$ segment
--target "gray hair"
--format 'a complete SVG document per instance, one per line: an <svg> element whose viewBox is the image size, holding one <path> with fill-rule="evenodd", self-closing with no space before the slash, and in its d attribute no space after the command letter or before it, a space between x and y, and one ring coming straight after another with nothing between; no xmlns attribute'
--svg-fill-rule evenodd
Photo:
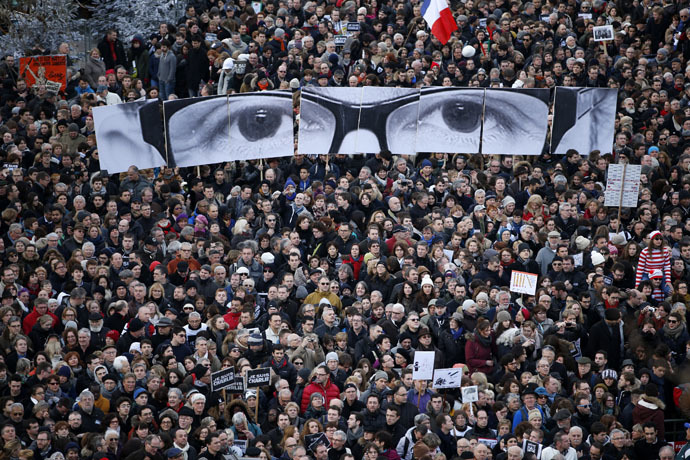
<svg viewBox="0 0 690 460"><path fill-rule="evenodd" d="M242 425L246 425L247 423L247 419L246 417L243 413L240 412L236 413L232 416L232 424L235 426Z"/></svg>
<svg viewBox="0 0 690 460"><path fill-rule="evenodd" d="M522 449L518 446L512 446L507 449L508 453L512 453L518 455L521 460L523 456L523 452Z"/></svg>
<svg viewBox="0 0 690 460"><path fill-rule="evenodd" d="M85 398L88 398L95 399L94 395L90 390L86 389L79 394L79 399L81 400Z"/></svg>
<svg viewBox="0 0 690 460"><path fill-rule="evenodd" d="M430 421L430 417L426 414L419 414L414 417L414 425L420 425L427 421L427 420Z"/></svg>
<svg viewBox="0 0 690 460"><path fill-rule="evenodd" d="M341 430L337 430L333 435L333 437L337 437L336 436L342 439L342 440L346 440L347 438L347 437L346 433Z"/></svg>
<svg viewBox="0 0 690 460"><path fill-rule="evenodd" d="M80 330L79 328L78 334L84 334L88 336L90 339L91 335L91 331L87 328L81 328Z"/></svg>
<svg viewBox="0 0 690 460"><path fill-rule="evenodd" d="M118 371L122 370L122 367L123 369L125 363L129 363L126 357L122 356L119 356L114 359L113 364L113 368Z"/></svg>

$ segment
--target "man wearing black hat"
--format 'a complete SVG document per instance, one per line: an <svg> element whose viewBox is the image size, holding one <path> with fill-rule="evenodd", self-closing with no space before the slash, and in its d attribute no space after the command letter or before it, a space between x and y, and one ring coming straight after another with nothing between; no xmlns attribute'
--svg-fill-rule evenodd
<svg viewBox="0 0 690 460"><path fill-rule="evenodd" d="M127 332L123 334L117 344L118 355L128 352L132 343L140 341L145 335L144 328L145 330L145 323L137 317L135 317L129 322Z"/></svg>
<svg viewBox="0 0 690 460"><path fill-rule="evenodd" d="M520 422L527 421L529 419L528 415L529 411L536 408L542 413L542 419L544 419L544 415L541 409L537 404L537 396L536 389L538 388L536 384L530 382L522 392L521 397L523 405L514 415L513 420L513 429L515 429Z"/></svg>
<svg viewBox="0 0 690 460"><path fill-rule="evenodd" d="M614 369L618 369L623 355L624 337L620 311L616 308L610 308L605 311L605 318L593 326L590 331L589 338L589 356L593 357L598 350L605 350L608 354L608 362L610 367Z"/></svg>
<svg viewBox="0 0 690 460"><path fill-rule="evenodd" d="M105 341L106 335L110 330L109 328L103 327L104 319L102 315L95 312L91 312L88 317L89 323L89 328L91 336L90 344L96 348L100 349L105 345Z"/></svg>

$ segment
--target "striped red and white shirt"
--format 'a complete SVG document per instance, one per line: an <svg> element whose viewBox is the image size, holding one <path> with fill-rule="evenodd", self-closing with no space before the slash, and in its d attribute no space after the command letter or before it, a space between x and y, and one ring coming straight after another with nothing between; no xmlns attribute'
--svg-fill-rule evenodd
<svg viewBox="0 0 690 460"><path fill-rule="evenodd" d="M668 247L664 247L661 249L655 250L651 250L648 248L644 248L641 252L639 257L636 275L635 287L638 288L645 274L649 277L652 272L657 269L661 270L664 276L663 280L666 283L671 283L671 251Z"/></svg>

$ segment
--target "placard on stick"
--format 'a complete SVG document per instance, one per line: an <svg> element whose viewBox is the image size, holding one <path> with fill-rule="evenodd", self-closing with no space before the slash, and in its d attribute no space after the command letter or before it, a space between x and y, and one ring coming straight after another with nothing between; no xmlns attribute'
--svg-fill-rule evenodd
<svg viewBox="0 0 690 460"><path fill-rule="evenodd" d="M431 380L433 377L435 353L434 351L417 351L414 353L413 376L413 380Z"/></svg>
<svg viewBox="0 0 690 460"><path fill-rule="evenodd" d="M468 386L462 388L462 403L474 402L478 401L478 388L475 384L475 386Z"/></svg>
<svg viewBox="0 0 690 460"><path fill-rule="evenodd" d="M219 370L211 375L212 385L212 391L218 391L227 388L231 387L234 383L235 379L235 371L234 366L226 369Z"/></svg>
<svg viewBox="0 0 690 460"><path fill-rule="evenodd" d="M614 30L612 25L605 25L603 26L597 26L593 28L593 36L595 42L610 41L614 39Z"/></svg>
<svg viewBox="0 0 690 460"><path fill-rule="evenodd" d="M535 454L536 458L540 459L542 451L543 446L541 444L524 439L523 442L522 447L524 454L531 453Z"/></svg>
<svg viewBox="0 0 690 460"><path fill-rule="evenodd" d="M523 294L534 295L536 291L538 275L520 271L514 270L511 272L510 291Z"/></svg>
<svg viewBox="0 0 690 460"><path fill-rule="evenodd" d="M235 374L233 382L226 388L226 392L233 394L243 394L245 390L244 379L241 375Z"/></svg>
<svg viewBox="0 0 690 460"><path fill-rule="evenodd" d="M20 77L26 80L27 86L32 87L36 87L39 85L45 85L47 91L52 94L56 94L60 91L66 90L67 76L67 59L66 55L52 55L48 56L37 56L20 58L20 66L19 64Z"/></svg>
<svg viewBox="0 0 690 460"><path fill-rule="evenodd" d="M433 389L455 388L459 388L461 385L463 373L461 368L449 368L445 369L435 369L433 375Z"/></svg>
<svg viewBox="0 0 690 460"><path fill-rule="evenodd" d="M248 370L246 376L246 388L255 388L264 386L269 385L270 381L270 368L260 368L262 369Z"/></svg>
<svg viewBox="0 0 690 460"><path fill-rule="evenodd" d="M640 185L641 165L610 164L608 168L604 205L608 207L629 207L633 208L637 207Z"/></svg>

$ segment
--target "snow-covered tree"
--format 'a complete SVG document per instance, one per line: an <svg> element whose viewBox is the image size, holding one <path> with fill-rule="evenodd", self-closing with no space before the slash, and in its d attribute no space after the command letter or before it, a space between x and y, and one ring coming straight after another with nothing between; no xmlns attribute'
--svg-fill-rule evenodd
<svg viewBox="0 0 690 460"><path fill-rule="evenodd" d="M147 36L158 29L160 22L175 22L180 9L179 0L151 0L147 1L137 0L93 0L88 8L92 17L87 22L95 39L100 39L108 29L113 28L117 30L122 40L126 41L130 39L137 33Z"/></svg>
<svg viewBox="0 0 690 460"><path fill-rule="evenodd" d="M24 55L32 48L55 50L61 42L73 40L79 32L81 22L78 18L78 4L73 0L0 0L0 35L0 52L18 55Z"/></svg>

